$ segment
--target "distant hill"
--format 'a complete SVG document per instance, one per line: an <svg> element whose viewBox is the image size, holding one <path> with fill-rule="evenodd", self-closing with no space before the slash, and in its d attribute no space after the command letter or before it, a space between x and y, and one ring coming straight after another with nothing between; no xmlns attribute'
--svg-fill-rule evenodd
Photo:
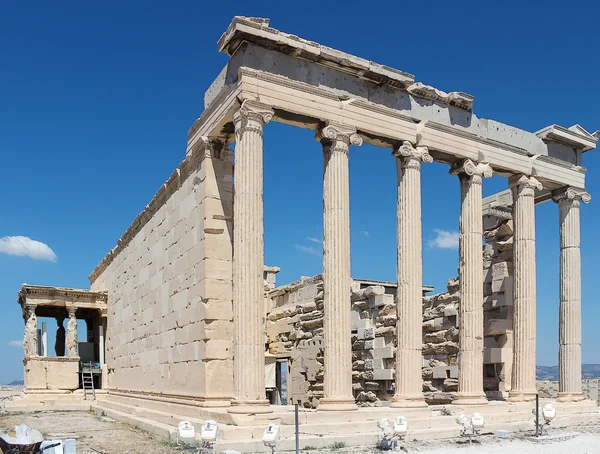
<svg viewBox="0 0 600 454"><path fill-rule="evenodd" d="M558 380L558 366L537 366L537 370L536 372L538 380ZM600 364L582 364L582 374L583 378L600 378Z"/></svg>
<svg viewBox="0 0 600 454"><path fill-rule="evenodd" d="M24 384L24 380L16 380L8 384L8 386L23 386Z"/></svg>

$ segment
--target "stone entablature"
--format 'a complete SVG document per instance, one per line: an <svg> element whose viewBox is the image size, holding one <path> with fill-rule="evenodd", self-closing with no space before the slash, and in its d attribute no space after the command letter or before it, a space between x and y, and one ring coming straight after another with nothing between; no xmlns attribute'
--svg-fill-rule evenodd
<svg viewBox="0 0 600 454"><path fill-rule="evenodd" d="M41 308L69 308L97 310L105 317L107 313L107 307L108 293L104 291L94 291L83 289L79 289L47 286L43 286L23 284L18 296L18 303L23 307L30 305Z"/></svg>
<svg viewBox="0 0 600 454"><path fill-rule="evenodd" d="M457 92L444 96L443 92L414 82L414 77L398 70L375 75L384 66L272 29L267 19L236 17L219 42L220 49L231 56L230 62L207 92L205 113L190 130L190 145L200 136L215 130L226 131L237 100L254 99L275 108L275 120L315 129L324 121L342 121L365 133L364 140L377 145L393 146L395 141L409 141L418 146L428 146L437 160L452 162L451 156L489 162L496 172L509 176L513 173L535 174L546 186L556 188L566 184L584 187L585 170L581 167L581 152L594 148L597 138L578 125L568 128L551 126L537 133L528 132L492 120L478 119L470 110L471 97ZM453 103L449 98L457 99L465 95L465 100Z"/></svg>

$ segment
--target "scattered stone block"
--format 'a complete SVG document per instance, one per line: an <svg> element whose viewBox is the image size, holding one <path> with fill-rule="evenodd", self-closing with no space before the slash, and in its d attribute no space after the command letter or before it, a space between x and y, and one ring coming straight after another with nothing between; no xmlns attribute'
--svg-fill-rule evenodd
<svg viewBox="0 0 600 454"><path fill-rule="evenodd" d="M394 351L393 347L384 347L382 348L377 348L373 349L372 354L375 359L393 358L394 356Z"/></svg>
<svg viewBox="0 0 600 454"><path fill-rule="evenodd" d="M383 369L381 370L374 370L373 373L373 379L376 380L393 380L394 378L394 370L392 369Z"/></svg>

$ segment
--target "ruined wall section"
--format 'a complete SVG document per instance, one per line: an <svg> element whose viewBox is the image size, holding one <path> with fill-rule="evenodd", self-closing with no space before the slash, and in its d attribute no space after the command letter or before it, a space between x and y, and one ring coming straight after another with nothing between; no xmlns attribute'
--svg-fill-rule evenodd
<svg viewBox="0 0 600 454"><path fill-rule="evenodd" d="M453 400L458 389L458 376L459 326L460 322L458 317L459 301L459 282L456 278L448 281L446 292L424 297L423 302L423 367L422 371L423 381L423 391L428 404L444 404L449 403Z"/></svg>
<svg viewBox="0 0 600 454"><path fill-rule="evenodd" d="M506 398L511 385L513 341L513 224L511 217L511 208L506 205L498 205L489 210L483 219L485 244L484 249L484 378L484 389L488 397L500 399Z"/></svg>
<svg viewBox="0 0 600 454"><path fill-rule="evenodd" d="M289 358L290 364L288 391L291 402L315 409L323 395L323 284L321 274L275 289L269 293L270 306L267 316L266 341L269 352L280 358ZM395 283L373 283L355 280L352 285L352 295L349 303L352 307L351 324L354 396L360 406L381 406L383 401L391 400L394 394L396 335L396 324ZM458 369L457 365L458 339L457 318L458 308L458 280L450 280L448 292L423 298L424 319L423 326L423 368L424 390L427 401L432 404L450 402L457 387Z"/></svg>
<svg viewBox="0 0 600 454"><path fill-rule="evenodd" d="M90 277L92 290L108 290L108 322L106 344L106 359L108 370L108 386L111 391L188 398L192 398L208 405L228 402L232 394L232 210L233 198L231 154L226 150L215 151L212 147L196 147L189 154Z"/></svg>

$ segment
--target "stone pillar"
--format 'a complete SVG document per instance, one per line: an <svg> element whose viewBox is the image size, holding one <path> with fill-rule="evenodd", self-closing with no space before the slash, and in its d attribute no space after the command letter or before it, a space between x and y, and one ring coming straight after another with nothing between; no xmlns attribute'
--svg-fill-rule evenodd
<svg viewBox="0 0 600 454"><path fill-rule="evenodd" d="M533 177L522 175L515 175L509 179L509 185L512 190L514 233L514 245L513 252L514 256L513 313L513 356L511 389L509 393L509 401L527 401L534 400L537 392L536 385L536 265L535 242L535 189L542 190L542 185Z"/></svg>
<svg viewBox="0 0 600 454"><path fill-rule="evenodd" d="M44 357L48 356L47 349L47 324L46 322L42 322L42 326L41 333L42 334L41 339L41 356L45 356Z"/></svg>
<svg viewBox="0 0 600 454"><path fill-rule="evenodd" d="M101 316L100 321L100 322L98 326L99 332L99 363L101 367L105 362L105 326L106 318L102 317Z"/></svg>
<svg viewBox="0 0 600 454"><path fill-rule="evenodd" d="M78 356L78 339L77 326L76 311L76 307L69 306L67 308L69 319L67 325L66 340L66 344L67 356L71 357Z"/></svg>
<svg viewBox="0 0 600 454"><path fill-rule="evenodd" d="M483 236L482 215L482 177L488 178L492 176L492 168L487 164L481 163L477 164L467 159L453 166L451 173L459 176L461 191L461 201L459 251L460 296L459 317L460 324L459 337L459 378L457 398L453 403L461 405L488 403L483 388L483 337L484 333L483 310L483 253L482 240Z"/></svg>
<svg viewBox="0 0 600 454"><path fill-rule="evenodd" d="M265 323L263 271L264 263L263 218L263 126L273 118L273 111L267 106L254 101L245 101L234 116L236 139L234 177L234 227L233 300L234 324L234 398L228 411L232 413L264 413L272 411L266 398L264 373L265 363Z"/></svg>
<svg viewBox="0 0 600 454"><path fill-rule="evenodd" d="M395 408L410 407L427 407L422 390L422 323L423 317L422 300L422 235L421 212L421 161L429 163L434 162L426 147L415 147L409 142L405 142L393 154L396 158L398 180L397 205L397 318L396 326L397 338L395 380L395 394L390 406Z"/></svg>
<svg viewBox="0 0 600 454"><path fill-rule="evenodd" d="M23 342L24 356L26 358L33 356L38 356L38 344L39 340L38 336L37 317L35 313L36 305L26 304L23 308L23 315L25 322L25 326Z"/></svg>
<svg viewBox="0 0 600 454"><path fill-rule="evenodd" d="M559 286L560 290L559 327L559 384L558 401L579 401L584 399L581 384L582 377L581 336L581 265L580 242L580 202L589 203L591 196L585 191L572 188L566 188L553 193L553 200L559 204L560 238L560 277Z"/></svg>
<svg viewBox="0 0 600 454"><path fill-rule="evenodd" d="M353 127L333 122L329 122L318 131L316 137L322 144L324 156L323 200L324 204L323 237L324 333L324 396L320 401L318 410L357 410L352 390L351 311L350 239L349 169L348 156L350 144L359 146L363 143Z"/></svg>

